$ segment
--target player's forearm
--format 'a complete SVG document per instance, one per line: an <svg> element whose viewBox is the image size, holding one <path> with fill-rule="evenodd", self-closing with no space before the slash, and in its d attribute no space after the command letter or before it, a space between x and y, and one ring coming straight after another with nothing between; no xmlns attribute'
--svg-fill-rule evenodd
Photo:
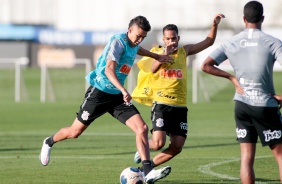
<svg viewBox="0 0 282 184"><path fill-rule="evenodd" d="M209 33L206 39L206 41L207 41L209 46L213 45L214 42L216 38L218 25L214 23L211 28Z"/></svg>
<svg viewBox="0 0 282 184"><path fill-rule="evenodd" d="M226 17L222 14L217 14L214 18L213 23L212 21L212 26L209 33L207 38L209 42L210 45L214 45L213 44L216 38L217 33L218 25L223 17L224 18Z"/></svg>
<svg viewBox="0 0 282 184"><path fill-rule="evenodd" d="M161 67L162 63L161 63L156 60L155 60L152 65L151 70L152 73L156 73Z"/></svg>
<svg viewBox="0 0 282 184"><path fill-rule="evenodd" d="M216 67L215 66L216 62L211 59L213 58L208 57L204 62L201 67L202 71L206 73L221 77L226 78L230 80L232 79L233 75L229 74L229 73L222 70Z"/></svg>
<svg viewBox="0 0 282 184"><path fill-rule="evenodd" d="M143 47L139 47L138 54L142 56L146 56L154 59L162 63L169 63L173 61L173 58L168 55L162 55L154 53L142 48Z"/></svg>
<svg viewBox="0 0 282 184"><path fill-rule="evenodd" d="M138 55L150 57L156 59L158 58L158 54L156 54L145 49L141 47L139 47L139 49L137 53Z"/></svg>

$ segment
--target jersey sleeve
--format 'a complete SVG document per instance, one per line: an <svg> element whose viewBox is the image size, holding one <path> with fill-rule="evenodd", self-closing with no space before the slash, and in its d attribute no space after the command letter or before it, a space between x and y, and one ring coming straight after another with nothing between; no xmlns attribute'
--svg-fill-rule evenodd
<svg viewBox="0 0 282 184"><path fill-rule="evenodd" d="M124 51L124 47L120 40L116 38L117 39L112 40L111 44L110 45L109 50L106 57L106 60L112 60L117 62L118 63L119 63L121 56Z"/></svg>
<svg viewBox="0 0 282 184"><path fill-rule="evenodd" d="M276 61L282 66L282 43L281 41L277 39L277 40L273 45L273 51L274 53L273 52Z"/></svg>
<svg viewBox="0 0 282 184"><path fill-rule="evenodd" d="M224 45L219 46L215 51L213 51L210 55L210 57L215 60L215 61L217 64L218 65L220 64L227 59L227 57L224 51L225 49L224 50Z"/></svg>

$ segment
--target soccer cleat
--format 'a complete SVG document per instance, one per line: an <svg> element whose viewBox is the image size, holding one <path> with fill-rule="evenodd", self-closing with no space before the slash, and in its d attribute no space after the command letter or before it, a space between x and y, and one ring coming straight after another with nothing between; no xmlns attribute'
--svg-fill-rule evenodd
<svg viewBox="0 0 282 184"><path fill-rule="evenodd" d="M171 167L169 166L168 166L155 170L154 169L152 170L146 175L144 179L145 183L150 184L152 184L157 181L169 175L171 171Z"/></svg>
<svg viewBox="0 0 282 184"><path fill-rule="evenodd" d="M46 137L48 138L44 139L40 155L40 159L41 163L43 166L47 166L50 160L50 155L52 147L49 146L46 142L46 140L50 137Z"/></svg>
<svg viewBox="0 0 282 184"><path fill-rule="evenodd" d="M134 158L134 162L138 164L141 162L141 158L138 152L138 150L135 154Z"/></svg>

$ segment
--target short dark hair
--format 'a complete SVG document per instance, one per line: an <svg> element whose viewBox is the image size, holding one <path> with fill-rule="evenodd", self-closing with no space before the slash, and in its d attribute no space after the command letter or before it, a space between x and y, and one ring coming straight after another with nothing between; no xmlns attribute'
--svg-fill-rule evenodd
<svg viewBox="0 0 282 184"><path fill-rule="evenodd" d="M262 20L263 16L263 6L260 2L256 1L251 1L247 3L244 7L244 16L247 22L252 23L257 23Z"/></svg>
<svg viewBox="0 0 282 184"><path fill-rule="evenodd" d="M176 32L178 35L178 27L176 25L172 24L170 24L166 25L163 29L163 33L167 30L171 30Z"/></svg>
<svg viewBox="0 0 282 184"><path fill-rule="evenodd" d="M128 29L129 28L135 24L139 27L145 31L149 32L151 29L151 27L149 22L144 16L140 16L140 15L134 18L130 21L129 25Z"/></svg>

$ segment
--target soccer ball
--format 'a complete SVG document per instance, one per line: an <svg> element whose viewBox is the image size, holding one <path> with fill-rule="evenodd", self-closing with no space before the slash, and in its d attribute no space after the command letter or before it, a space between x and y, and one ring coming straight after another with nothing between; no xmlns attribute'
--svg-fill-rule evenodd
<svg viewBox="0 0 282 184"><path fill-rule="evenodd" d="M120 183L123 184L143 184L144 180L143 179L142 172L137 168L132 167L128 167L126 168L121 172L120 179Z"/></svg>

